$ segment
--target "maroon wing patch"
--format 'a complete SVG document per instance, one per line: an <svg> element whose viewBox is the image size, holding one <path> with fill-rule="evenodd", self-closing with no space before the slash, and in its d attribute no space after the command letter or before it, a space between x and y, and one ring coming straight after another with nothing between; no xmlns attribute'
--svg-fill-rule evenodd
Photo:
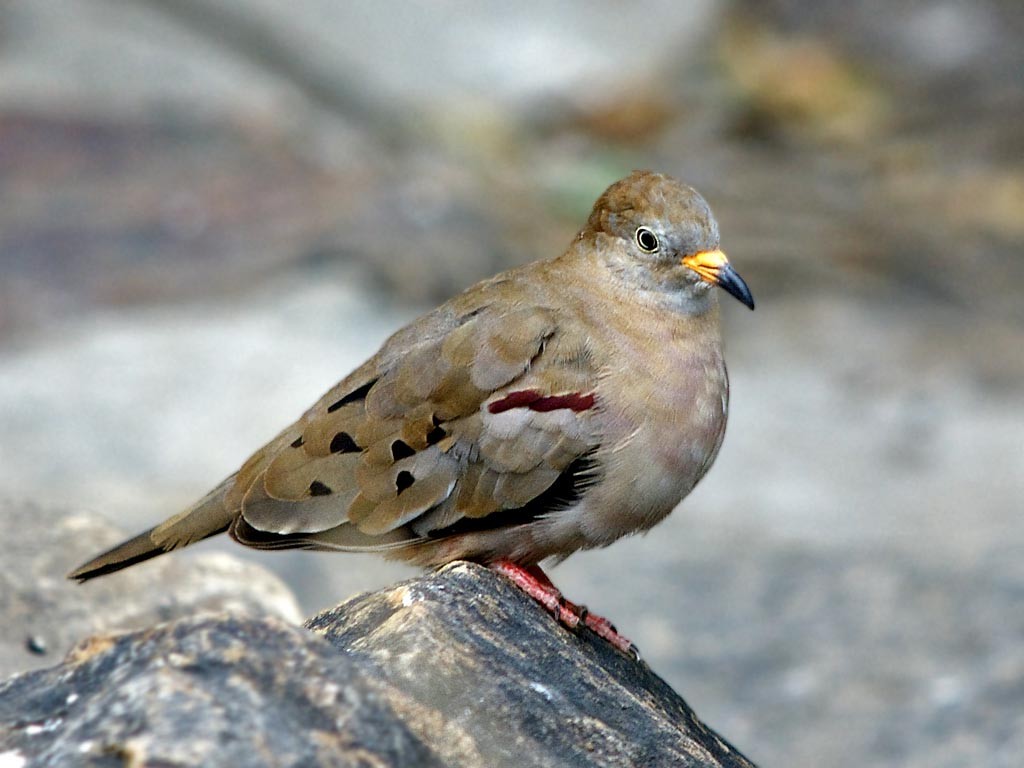
<svg viewBox="0 0 1024 768"><path fill-rule="evenodd" d="M594 406L595 398L594 393L572 393L560 395L545 395L537 390L522 390L509 393L504 397L489 404L488 411L492 414L497 414L515 408L525 407L536 412L547 412L562 409L569 409L575 412L580 412L588 410Z"/></svg>

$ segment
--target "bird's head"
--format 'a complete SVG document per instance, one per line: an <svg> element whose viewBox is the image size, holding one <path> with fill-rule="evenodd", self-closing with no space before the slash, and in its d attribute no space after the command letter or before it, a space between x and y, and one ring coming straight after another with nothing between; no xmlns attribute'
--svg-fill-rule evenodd
<svg viewBox="0 0 1024 768"><path fill-rule="evenodd" d="M585 230L607 235L602 251L612 267L651 287L698 298L707 294L714 285L720 287L753 310L754 300L745 282L734 269L719 246L718 225L707 203L696 190L668 176L647 171L636 171L608 188L596 202Z"/></svg>

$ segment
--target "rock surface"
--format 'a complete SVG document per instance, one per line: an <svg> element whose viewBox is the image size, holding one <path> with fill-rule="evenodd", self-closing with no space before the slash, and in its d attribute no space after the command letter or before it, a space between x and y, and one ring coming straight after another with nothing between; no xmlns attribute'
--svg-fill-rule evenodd
<svg viewBox="0 0 1024 768"><path fill-rule="evenodd" d="M60 667L23 674L0 686L0 755L13 765L100 765L405 766L751 766L747 760L699 721L684 701L645 665L619 654L589 632L570 634L515 588L483 567L460 563L378 593L360 596L309 621L307 631L272 618L210 616L189 618L128 634L95 637L78 645Z"/></svg>
<svg viewBox="0 0 1024 768"><path fill-rule="evenodd" d="M224 611L274 616L296 623L301 615L292 594L279 578L257 565L220 553L158 558L153 563L80 586L66 580L65 574L79 562L126 537L124 532L91 513L70 514L33 505L0 500L0 515L4 528L3 566L0 575L0 680L20 671L55 664L79 638L96 633L143 627L203 611Z"/></svg>

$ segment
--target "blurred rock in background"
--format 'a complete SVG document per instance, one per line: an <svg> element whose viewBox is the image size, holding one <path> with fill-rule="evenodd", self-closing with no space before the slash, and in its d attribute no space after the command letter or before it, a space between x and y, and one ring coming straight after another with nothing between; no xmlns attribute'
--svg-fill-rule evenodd
<svg viewBox="0 0 1024 768"><path fill-rule="evenodd" d="M409 318L496 269L561 251L604 186L637 166L678 174L704 192L720 218L724 246L755 291L759 310L724 309L734 396L729 433L718 464L694 495L653 535L574 557L555 573L566 593L613 617L658 672L754 760L769 765L1013 765L1019 760L1024 671L1016 619L1024 605L1024 516L1024 131L1024 7L1006 0L814 2L807 0L519 4L514 16L502 5L353 5L309 0L150 0L146 2L33 0L0 8L0 494L101 512L130 531L164 518L214 485ZM368 557L246 554L281 572L310 612L410 572Z"/></svg>
<svg viewBox="0 0 1024 768"><path fill-rule="evenodd" d="M167 559L154 567L134 571L124 578L82 588L62 577L68 558L85 558L122 540L125 534L95 513L49 509L30 503L16 503L0 499L0 516L6 528L4 566L0 574L0 681L18 672L56 665L83 638L150 626L199 613L226 612L236 615L270 616L292 622L301 621L301 613L292 592L274 575L258 565L224 553L207 552L195 558Z"/></svg>

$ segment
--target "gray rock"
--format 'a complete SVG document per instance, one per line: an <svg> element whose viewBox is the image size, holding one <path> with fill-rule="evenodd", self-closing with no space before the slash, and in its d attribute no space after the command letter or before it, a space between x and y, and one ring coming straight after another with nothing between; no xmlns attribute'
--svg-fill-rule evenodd
<svg viewBox="0 0 1024 768"><path fill-rule="evenodd" d="M16 677L0 687L0 757L7 756L6 765L259 766L442 765L396 717L364 670L306 631L275 619L207 616L186 619L130 634L96 637L79 645L61 666Z"/></svg>
<svg viewBox="0 0 1024 768"><path fill-rule="evenodd" d="M22 670L52 665L79 639L90 634L137 628L205 611L224 611L274 616L297 623L300 613L292 593L276 576L257 565L221 553L188 554L164 558L82 586L66 581L65 574L75 565L125 537L125 533L93 514L49 510L30 504L0 501L0 518L4 526L4 552L0 580L0 680Z"/></svg>
<svg viewBox="0 0 1024 768"><path fill-rule="evenodd" d="M389 591L356 598L309 621L307 626L327 638L348 656L372 667L376 677L401 692L402 699L419 711L424 730L442 721L460 741L469 740L490 765L749 765L747 761L700 722L685 702L645 665L621 654L589 633L574 635L556 624L544 611L510 584L480 566L458 562L433 575L409 581ZM457 764L480 764L462 757Z"/></svg>
<svg viewBox="0 0 1024 768"><path fill-rule="evenodd" d="M501 578L479 566L459 562L433 574L354 599L309 621L307 631L270 618L194 617L134 633L85 640L59 667L26 673L0 686L0 755L16 765L106 765L118 760L134 765L381 766L751 766L747 760L699 721L687 704L644 664L622 655L588 632L573 634L554 622L539 606Z"/></svg>

